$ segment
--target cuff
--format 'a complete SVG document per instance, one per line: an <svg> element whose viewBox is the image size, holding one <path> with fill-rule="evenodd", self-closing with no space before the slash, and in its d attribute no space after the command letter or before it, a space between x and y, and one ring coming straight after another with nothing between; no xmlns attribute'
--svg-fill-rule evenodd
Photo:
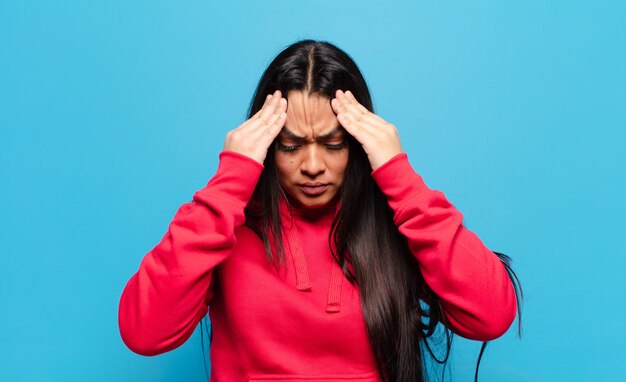
<svg viewBox="0 0 626 382"><path fill-rule="evenodd" d="M251 198L264 166L260 163L253 159L240 153L228 150L223 150L219 155L219 163L218 168L215 174L209 181L206 186L194 194L194 198L201 201L206 198L212 199L216 197L222 197L230 200L234 202L243 209Z"/></svg>
<svg viewBox="0 0 626 382"><path fill-rule="evenodd" d="M399 207L403 200L410 198L425 190L429 189L420 174L415 171L408 160L408 155L403 152L397 154L372 172L371 175L380 188L387 197L392 207Z"/></svg>

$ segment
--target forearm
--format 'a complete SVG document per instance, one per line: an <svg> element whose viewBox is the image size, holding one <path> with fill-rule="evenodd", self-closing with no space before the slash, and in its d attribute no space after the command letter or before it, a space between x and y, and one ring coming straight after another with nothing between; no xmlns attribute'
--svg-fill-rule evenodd
<svg viewBox="0 0 626 382"><path fill-rule="evenodd" d="M180 206L161 241L145 255L138 270L128 282L121 296L118 315L120 332L123 340L131 350L144 355L154 355L174 349L186 341L193 332L197 324L206 313L212 294L211 284L214 268L230 255L236 242L234 230L245 222L244 208L251 195L262 168L260 164L230 153L225 155L220 155L221 161L217 172L204 188L195 193L192 201Z"/></svg>
<svg viewBox="0 0 626 382"><path fill-rule="evenodd" d="M515 316L516 304L514 289L504 266L495 254L486 247L477 236L462 225L463 215L446 198L442 192L428 188L419 174L413 170L405 154L400 154L371 174L386 195L390 206L394 212L394 221L400 232L407 238L410 250L416 258L425 281L441 301L445 317L450 328L463 337L479 340L489 340L502 335L510 326Z"/></svg>

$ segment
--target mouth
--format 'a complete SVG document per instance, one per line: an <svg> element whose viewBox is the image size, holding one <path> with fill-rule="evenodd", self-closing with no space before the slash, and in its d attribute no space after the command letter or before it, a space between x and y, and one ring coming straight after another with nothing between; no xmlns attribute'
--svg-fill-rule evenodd
<svg viewBox="0 0 626 382"><path fill-rule="evenodd" d="M322 194L327 188L328 184L318 182L316 183L311 183L299 184L298 186L302 191L305 194L310 196L314 196Z"/></svg>

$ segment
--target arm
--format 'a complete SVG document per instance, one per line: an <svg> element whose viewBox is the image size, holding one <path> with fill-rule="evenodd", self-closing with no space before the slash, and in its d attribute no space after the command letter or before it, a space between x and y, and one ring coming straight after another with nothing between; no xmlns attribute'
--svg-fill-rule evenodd
<svg viewBox="0 0 626 382"><path fill-rule="evenodd" d="M220 153L218 170L205 187L195 193L191 202L184 204L179 208L160 242L145 255L137 272L130 278L121 296L118 315L118 324L123 341L133 352L148 356L160 354L175 349L190 337L198 323L206 313L213 293L210 287L213 271L217 265L230 255L236 242L234 230L245 222L244 209L252 194L263 168L262 164L239 153L225 150Z"/></svg>
<svg viewBox="0 0 626 382"><path fill-rule="evenodd" d="M504 266L496 255L483 244L479 238L462 224L463 216L446 198L443 192L429 189L420 175L415 172L410 164L406 153L399 153L372 172L372 176L387 197L388 202L394 213L394 221L400 232L407 237L409 248L416 258L425 281L441 300L444 314L452 331L466 338L484 341L492 340L504 334L513 322L516 312L516 300L513 286Z"/></svg>

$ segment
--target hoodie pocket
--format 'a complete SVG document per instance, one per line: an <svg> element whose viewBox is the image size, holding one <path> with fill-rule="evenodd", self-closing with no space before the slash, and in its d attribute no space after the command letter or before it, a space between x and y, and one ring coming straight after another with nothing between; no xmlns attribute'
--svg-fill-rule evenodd
<svg viewBox="0 0 626 382"><path fill-rule="evenodd" d="M296 374L298 375L278 374L253 374L249 375L249 382L310 382L381 382L376 371L372 371L365 373L335 374L313 375L304 375Z"/></svg>

